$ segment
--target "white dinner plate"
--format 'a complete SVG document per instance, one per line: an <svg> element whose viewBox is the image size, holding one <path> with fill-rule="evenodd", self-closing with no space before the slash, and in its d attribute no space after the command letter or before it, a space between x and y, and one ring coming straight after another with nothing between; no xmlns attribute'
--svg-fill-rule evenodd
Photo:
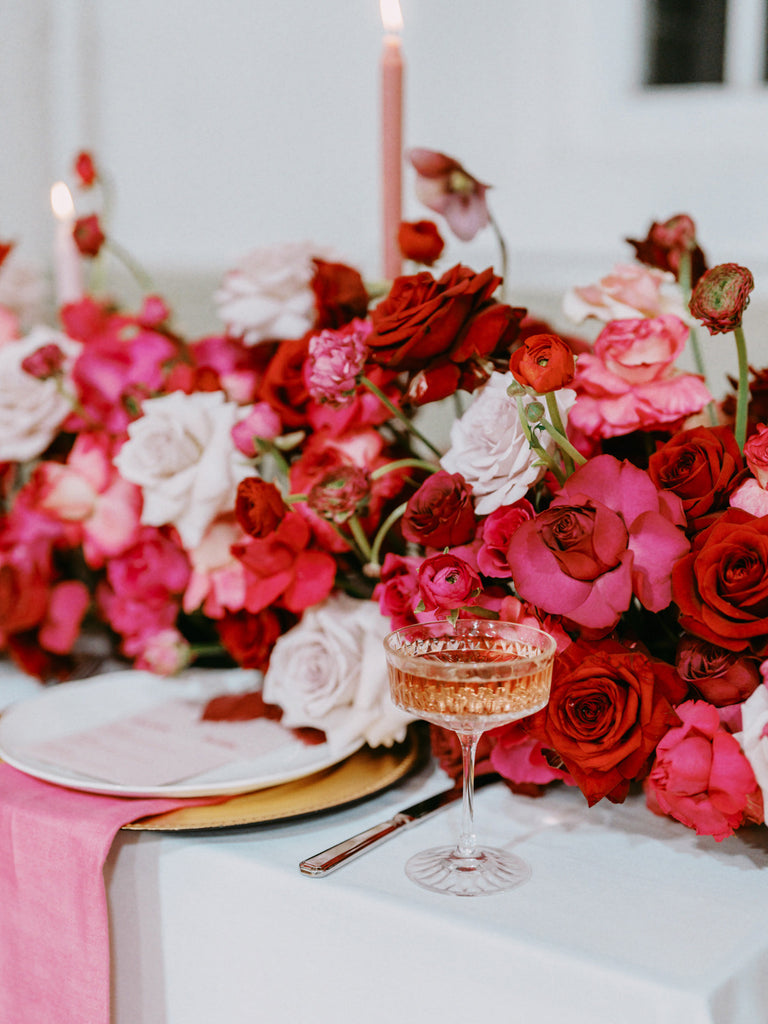
<svg viewBox="0 0 768 1024"><path fill-rule="evenodd" d="M77 771L63 761L56 764L40 758L37 751L41 743L63 740L84 731L105 727L151 710L179 697L197 702L200 712L211 697L223 692L233 692L232 679L240 670L192 672L181 678L167 679L144 672L131 670L108 673L88 680L60 684L46 689L38 695L12 704L0 717L0 759L30 776L59 785L88 792L131 797L199 797L245 793L299 779L339 763L363 746L361 739L340 748L326 743L308 745L286 728L285 738L278 748L265 751L255 750L230 762L175 782L158 785L115 783Z"/></svg>

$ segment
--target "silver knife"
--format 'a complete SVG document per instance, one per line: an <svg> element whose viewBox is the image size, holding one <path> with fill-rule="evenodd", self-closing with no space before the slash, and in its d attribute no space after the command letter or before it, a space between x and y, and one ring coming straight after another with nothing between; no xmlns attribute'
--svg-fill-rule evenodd
<svg viewBox="0 0 768 1024"><path fill-rule="evenodd" d="M462 798L462 785L458 785L436 794L398 812L391 818L335 845L320 853L301 862L299 868L303 874L314 877L323 876L377 844L389 838L398 831L428 817L445 807ZM499 775L491 773L476 777L474 784L476 790L499 780Z"/></svg>

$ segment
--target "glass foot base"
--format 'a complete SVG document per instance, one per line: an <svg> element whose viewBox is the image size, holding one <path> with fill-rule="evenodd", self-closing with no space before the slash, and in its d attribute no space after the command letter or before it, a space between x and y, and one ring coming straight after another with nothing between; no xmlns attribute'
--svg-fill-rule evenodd
<svg viewBox="0 0 768 1024"><path fill-rule="evenodd" d="M443 847L424 851L410 858L405 867L406 874L412 881L426 889L439 893L466 896L488 895L509 890L520 885L530 878L531 870L527 863L515 855L496 848L478 848L474 856L468 857L460 856L455 847Z"/></svg>

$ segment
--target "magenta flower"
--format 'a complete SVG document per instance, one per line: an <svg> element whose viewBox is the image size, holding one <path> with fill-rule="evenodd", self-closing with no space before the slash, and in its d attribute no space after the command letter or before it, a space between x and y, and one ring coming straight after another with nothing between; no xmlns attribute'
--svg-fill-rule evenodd
<svg viewBox="0 0 768 1024"><path fill-rule="evenodd" d="M415 185L416 196L426 207L443 216L454 234L462 241L471 241L479 231L490 223L485 194L490 186L483 184L466 171L456 160L442 153L422 148L409 150L408 157L417 174Z"/></svg>
<svg viewBox="0 0 768 1024"><path fill-rule="evenodd" d="M507 555L519 597L549 614L561 615L572 625L607 634L630 606L633 594L651 611L662 611L671 602L671 574L673 565L690 549L682 528L685 522L680 500L670 492L658 491L645 471L607 454L592 459L572 475L547 510L517 528L510 542Z"/></svg>
<svg viewBox="0 0 768 1024"><path fill-rule="evenodd" d="M481 580L470 564L455 554L445 553L425 557L418 570L418 584L424 611L444 614L474 603L482 589Z"/></svg>
<svg viewBox="0 0 768 1024"><path fill-rule="evenodd" d="M348 404L354 397L358 379L364 368L368 354L367 339L373 329L369 321L355 320L341 330L324 330L310 339L308 358L306 365L306 384L311 397L317 402L327 402L336 406Z"/></svg>

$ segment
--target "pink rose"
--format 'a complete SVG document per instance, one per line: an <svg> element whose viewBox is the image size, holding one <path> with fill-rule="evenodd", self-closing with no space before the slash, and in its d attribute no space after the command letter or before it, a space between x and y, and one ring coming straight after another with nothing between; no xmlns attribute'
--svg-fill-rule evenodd
<svg viewBox="0 0 768 1024"><path fill-rule="evenodd" d="M510 569L507 557L507 550L512 537L521 524L532 519L535 513L533 506L527 499L521 499L512 505L502 506L490 513L481 525L480 533L481 545L477 554L478 567L485 576L501 578L510 576Z"/></svg>
<svg viewBox="0 0 768 1024"><path fill-rule="evenodd" d="M496 772L516 785L534 784L540 786L556 780L562 780L574 784L567 770L553 768L544 756L542 744L527 733L521 723L516 722L489 733L495 742L490 755L491 765Z"/></svg>
<svg viewBox="0 0 768 1024"><path fill-rule="evenodd" d="M752 434L747 440L744 447L744 456L748 467L762 489L768 488L768 426L760 425L756 433Z"/></svg>
<svg viewBox="0 0 768 1024"><path fill-rule="evenodd" d="M712 835L718 842L727 837L743 822L749 799L757 788L754 774L736 739L722 727L717 710L704 701L686 701L676 709L683 725L670 729L657 745L655 762L645 785L649 806L654 811L669 815L702 835Z"/></svg>
<svg viewBox="0 0 768 1024"><path fill-rule="evenodd" d="M578 359L573 387L577 393L577 400L569 416L569 423L587 436L607 438L639 430L649 430L673 424L701 410L713 398L702 380L695 375L676 372L672 366L684 349L688 336L688 327L676 316L666 315L656 318L613 321L607 324L595 342L593 353L583 353Z"/></svg>
<svg viewBox="0 0 768 1024"><path fill-rule="evenodd" d="M481 579L467 562L453 554L446 553L430 556L424 559L418 570L418 579L419 589L425 612L444 613L473 603L482 589Z"/></svg>
<svg viewBox="0 0 768 1024"><path fill-rule="evenodd" d="M510 567L520 598L547 613L561 615L576 626L607 633L616 626L622 613L629 608L633 594L651 611L660 611L671 602L671 573L673 565L690 549L682 528L685 522L679 498L667 492L658 491L644 470L602 454L575 471L546 511L519 526L507 548Z"/></svg>

